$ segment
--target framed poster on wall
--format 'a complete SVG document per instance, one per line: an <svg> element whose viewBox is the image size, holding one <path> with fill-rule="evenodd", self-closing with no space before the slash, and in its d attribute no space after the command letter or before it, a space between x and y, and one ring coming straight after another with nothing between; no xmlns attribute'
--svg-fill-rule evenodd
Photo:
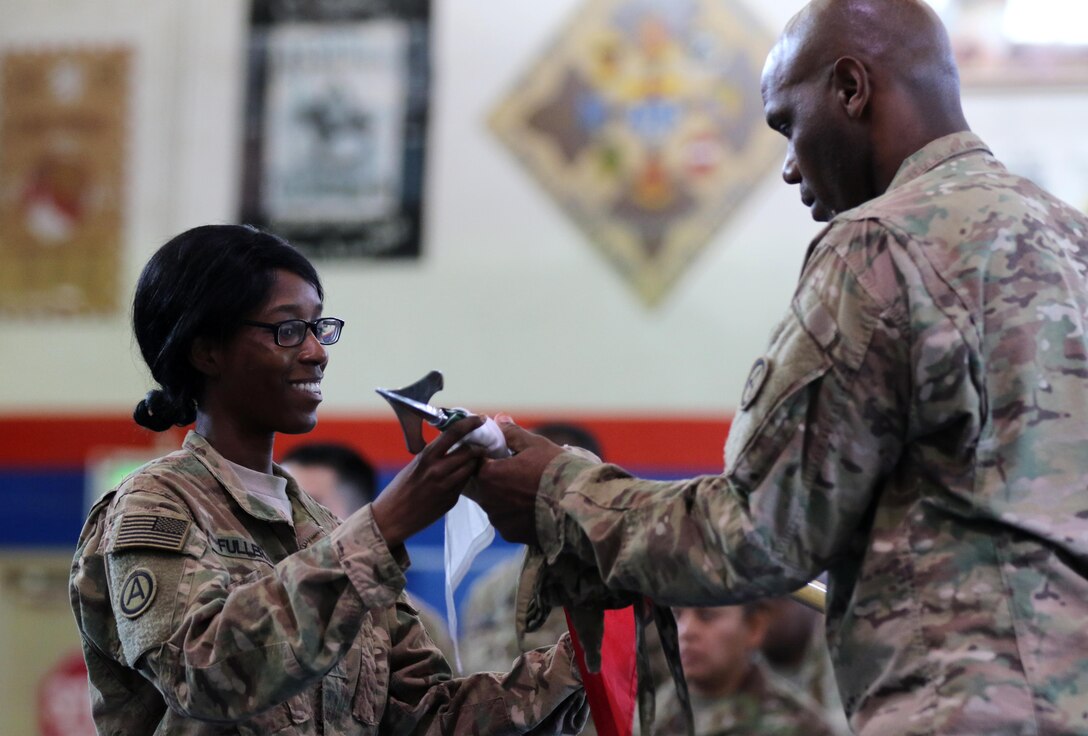
<svg viewBox="0 0 1088 736"><path fill-rule="evenodd" d="M5 50L0 56L0 222L0 314L103 315L116 312L118 305L129 88L131 51L122 47L56 47L47 49Z"/></svg>
<svg viewBox="0 0 1088 736"><path fill-rule="evenodd" d="M242 221L264 227L284 237L315 258L416 257L420 254L422 198L429 83L429 0L255 0L251 17L242 190Z"/></svg>

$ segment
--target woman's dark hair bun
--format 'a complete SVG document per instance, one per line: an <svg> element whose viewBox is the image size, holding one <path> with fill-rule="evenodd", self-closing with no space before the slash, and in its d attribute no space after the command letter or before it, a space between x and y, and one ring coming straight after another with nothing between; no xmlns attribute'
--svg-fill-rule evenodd
<svg viewBox="0 0 1088 736"><path fill-rule="evenodd" d="M172 396L162 390L156 389L148 392L146 396L137 404L132 416L137 424L156 432L162 432L174 426L186 426L196 420L196 411L195 402Z"/></svg>

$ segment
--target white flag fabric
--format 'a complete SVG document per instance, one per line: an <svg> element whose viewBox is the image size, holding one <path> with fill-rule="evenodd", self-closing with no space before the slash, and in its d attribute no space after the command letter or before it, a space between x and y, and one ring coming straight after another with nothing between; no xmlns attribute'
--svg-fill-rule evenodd
<svg viewBox="0 0 1088 736"><path fill-rule="evenodd" d="M445 517L444 538L444 558L446 579L445 590L448 628L453 645L457 671L463 672L459 649L457 615L454 599L454 592L464 579L474 560L494 539L495 531L483 509L469 498L462 496ZM450 449L451 453L463 442L484 446L488 457L495 458L507 457L510 453L501 430L492 418L488 417L483 424Z"/></svg>
<svg viewBox="0 0 1088 736"><path fill-rule="evenodd" d="M494 539L495 531L482 508L468 497L461 497L453 508L446 514L444 556L446 578L445 589L447 617L450 636L453 642L457 671L463 672L459 650L457 614L454 599L454 592L463 580L475 559Z"/></svg>

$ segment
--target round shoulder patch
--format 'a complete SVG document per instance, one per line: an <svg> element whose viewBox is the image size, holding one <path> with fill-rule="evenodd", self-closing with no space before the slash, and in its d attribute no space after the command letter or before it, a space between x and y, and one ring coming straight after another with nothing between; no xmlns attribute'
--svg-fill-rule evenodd
<svg viewBox="0 0 1088 736"><path fill-rule="evenodd" d="M156 591L156 581L153 573L148 568L138 568L129 573L121 588L119 604L121 612L127 618L136 618L148 610L154 598Z"/></svg>
<svg viewBox="0 0 1088 736"><path fill-rule="evenodd" d="M741 409L746 410L754 403L758 396L771 369L771 362L769 358L761 357L755 361L751 369L743 390L741 400Z"/></svg>

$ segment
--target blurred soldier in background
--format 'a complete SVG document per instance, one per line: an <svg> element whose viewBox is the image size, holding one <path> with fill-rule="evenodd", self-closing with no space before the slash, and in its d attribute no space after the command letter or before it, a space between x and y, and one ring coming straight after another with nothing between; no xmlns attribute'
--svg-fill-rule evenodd
<svg viewBox="0 0 1088 736"><path fill-rule="evenodd" d="M674 609L678 627L681 661L691 696L696 736L833 736L818 704L802 690L770 673L762 663L759 654L771 622L771 610L767 602L753 602L738 606ZM665 736L683 736L686 726L671 682L660 689L658 700L658 730Z"/></svg>

